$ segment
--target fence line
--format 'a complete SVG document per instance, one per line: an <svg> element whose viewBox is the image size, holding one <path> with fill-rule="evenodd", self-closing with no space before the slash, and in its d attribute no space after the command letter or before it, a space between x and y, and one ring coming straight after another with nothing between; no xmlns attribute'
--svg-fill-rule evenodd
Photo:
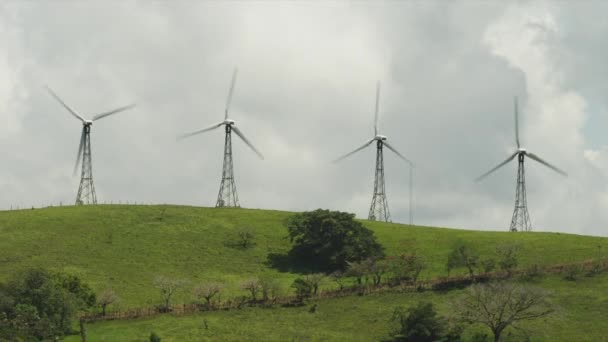
<svg viewBox="0 0 608 342"><path fill-rule="evenodd" d="M465 276L454 276L422 281L402 281L396 285L387 284L371 285L367 284L350 286L335 290L323 291L311 298L317 300L322 300L352 296L360 296L373 294L404 293L427 291L442 291L457 288L463 288L475 283L483 283L492 280L502 280L526 275L527 270L514 270L510 275L506 272L496 272L480 274L473 277ZM302 305L296 296L280 296L265 301L261 300L252 301L242 297L231 298L224 301L219 301L210 305L197 303L172 304L168 310L162 307L153 307L137 308L120 311L107 312L105 316L100 313L85 313L80 316L84 321L89 322L116 320L126 320L142 318L150 318L165 313L179 316L203 312L240 309L244 307L254 307L258 306L269 307L276 305L291 306ZM579 263L561 264L553 265L543 268L543 273L554 274L562 274L568 267L580 266L582 271L592 271L598 264L598 260L587 260ZM606 271L608 259L603 259L602 271Z"/></svg>

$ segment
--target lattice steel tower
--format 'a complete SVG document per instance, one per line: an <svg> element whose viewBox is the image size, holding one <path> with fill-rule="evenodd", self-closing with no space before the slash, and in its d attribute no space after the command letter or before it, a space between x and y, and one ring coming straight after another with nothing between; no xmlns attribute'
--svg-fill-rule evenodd
<svg viewBox="0 0 608 342"><path fill-rule="evenodd" d="M515 206L510 227L510 231L514 232L519 231L531 231L531 223L527 207L525 180L524 158L524 154L520 154L518 157L518 174L516 188Z"/></svg>
<svg viewBox="0 0 608 342"><path fill-rule="evenodd" d="M565 172L550 164L535 154L528 151L520 146L518 122L518 105L517 98L515 98L514 105L515 109L514 113L515 117L515 134L517 150L504 161L489 171L477 178L476 181L479 181L511 161L516 157L518 158L518 171L516 187L515 205L509 230L513 232L522 231L532 231L530 218L528 213L525 180L525 171L524 164L525 156L567 177Z"/></svg>
<svg viewBox="0 0 608 342"><path fill-rule="evenodd" d="M233 171L232 149L231 138L231 125L225 125L225 134L224 157L223 163L222 178L216 204L216 207L239 207L238 196Z"/></svg>
<svg viewBox="0 0 608 342"><path fill-rule="evenodd" d="M76 205L97 204L96 194L93 179L92 165L91 142L90 133L93 122L108 116L133 108L135 104L125 106L106 112L101 113L93 116L91 120L86 119L71 108L62 100L48 87L46 87L47 91L71 114L76 118L81 121L83 125L76 162L73 172L75 176L78 168L82 160L81 178L75 202Z"/></svg>
<svg viewBox="0 0 608 342"><path fill-rule="evenodd" d="M75 203L76 205L89 204L97 204L96 194L93 180L92 163L90 132L92 123L85 123L83 126L83 134L81 138L81 147L79 150L79 156L82 160L81 179Z"/></svg>
<svg viewBox="0 0 608 342"><path fill-rule="evenodd" d="M369 212L368 219L374 221L378 220L379 221L391 222L389 209L385 186L384 176L383 153L383 140L377 140L376 166L375 170L374 191Z"/></svg>
<svg viewBox="0 0 608 342"><path fill-rule="evenodd" d="M387 142L387 137L378 133L378 117L380 89L380 84L378 82L376 92L376 100L374 124L374 137L355 150L333 161L338 162L367 147L375 141L377 147L375 172L374 189L372 200L368 216L368 220L377 221L391 222L391 220L386 193L383 158L383 147L385 146L394 153L409 164L412 169L413 163L402 155ZM411 199L412 183L410 177L410 223L412 219L411 209Z"/></svg>
<svg viewBox="0 0 608 342"><path fill-rule="evenodd" d="M235 69L233 74L226 105L224 121L215 124L209 127L196 131L178 136L178 140L216 129L223 125L225 126L225 133L224 156L221 182L219 191L216 202L216 207L238 207L240 206L234 178L234 173L232 153L232 148L231 133L233 132L263 160L262 155L251 143L236 126L235 121L228 118L229 109L237 75L237 69Z"/></svg>

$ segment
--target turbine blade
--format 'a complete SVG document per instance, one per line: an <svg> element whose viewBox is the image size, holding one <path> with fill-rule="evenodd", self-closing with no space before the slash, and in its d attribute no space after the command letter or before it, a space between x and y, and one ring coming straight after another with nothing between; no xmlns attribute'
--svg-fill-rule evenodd
<svg viewBox="0 0 608 342"><path fill-rule="evenodd" d="M84 122L86 121L83 117L76 112L65 103L51 88L47 86L45 86L46 89L52 97L53 97L67 110L75 117L81 121Z"/></svg>
<svg viewBox="0 0 608 342"><path fill-rule="evenodd" d="M237 75L238 70L239 69L235 68L232 77L231 84L229 90L228 96L225 109L225 121L228 117L228 113L230 106L234 89Z"/></svg>
<svg viewBox="0 0 608 342"><path fill-rule="evenodd" d="M243 134L236 126L232 126L231 129L248 145L263 161L264 157L263 156L252 144Z"/></svg>
<svg viewBox="0 0 608 342"><path fill-rule="evenodd" d="M394 148L385 141L383 143L386 147L392 151L408 163L413 167L413 162L408 159L405 157Z"/></svg>
<svg viewBox="0 0 608 342"><path fill-rule="evenodd" d="M359 151L363 149L372 143L375 139L370 139L370 140L366 142L360 147L338 158L332 161L334 163L335 163L342 160Z"/></svg>
<svg viewBox="0 0 608 342"><path fill-rule="evenodd" d="M177 139L178 141L186 138L191 136L206 132L217 128L224 124L224 122L219 122L221 123L217 123L209 127L199 130L181 135L177 137Z"/></svg>
<svg viewBox="0 0 608 342"><path fill-rule="evenodd" d="M504 161L489 171L485 173L474 180L477 182L481 180L489 175L509 162L517 156L518 152L515 152Z"/></svg>
<svg viewBox="0 0 608 342"><path fill-rule="evenodd" d="M82 154L84 145L85 135L85 129L83 126L78 152L76 162L73 171L73 176L75 176L77 172L78 167L80 164L82 158Z"/></svg>
<svg viewBox="0 0 608 342"><path fill-rule="evenodd" d="M380 87L380 83L379 81L377 82L376 97L375 111L374 128L374 135L377 135L378 133L378 127L379 111L379 107Z"/></svg>
<svg viewBox="0 0 608 342"><path fill-rule="evenodd" d="M118 113L132 108L135 107L135 104L131 104L126 106L125 106L106 112L98 114L93 117L92 121L95 121L111 115L116 114Z"/></svg>
<svg viewBox="0 0 608 342"><path fill-rule="evenodd" d="M515 119L515 134L517 147L518 149L520 148L519 131L519 119L518 104L518 100L516 96L514 99L514 105L515 113L514 111Z"/></svg>
<svg viewBox="0 0 608 342"><path fill-rule="evenodd" d="M567 177L568 176L567 173L552 165L542 159L538 156L532 153L528 152L525 154L532 159L548 167L558 173L562 175Z"/></svg>

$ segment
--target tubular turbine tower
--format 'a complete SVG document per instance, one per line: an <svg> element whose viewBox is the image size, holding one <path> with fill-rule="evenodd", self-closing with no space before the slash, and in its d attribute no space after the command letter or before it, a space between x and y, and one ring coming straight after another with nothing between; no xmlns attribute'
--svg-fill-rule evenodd
<svg viewBox="0 0 608 342"><path fill-rule="evenodd" d="M387 141L387 137L378 133L379 100L380 92L380 84L378 81L376 91L376 100L374 126L374 137L365 143L360 147L333 161L338 162L367 147L375 141L376 143L376 154L375 173L373 194L368 216L368 219L372 221L378 221L391 222L391 219L386 192L384 169L384 163L383 148L386 147L408 163L410 167L410 224L412 224L411 199L413 163L391 146Z"/></svg>
<svg viewBox="0 0 608 342"><path fill-rule="evenodd" d="M535 154L528 151L520 146L519 134L518 111L518 102L516 96L514 100L515 113L514 111L515 121L515 135L517 150L504 161L489 171L477 178L476 181L480 181L512 160L516 157L518 158L518 167L515 200L515 204L509 231L513 232L522 231L532 231L532 226L527 206L524 160L526 156L564 176L568 176L565 172L552 165L545 161Z"/></svg>
<svg viewBox="0 0 608 342"><path fill-rule="evenodd" d="M263 160L263 156L252 144L236 126L235 121L228 118L229 109L236 80L237 72L236 68L233 74L225 109L225 116L223 121L206 128L179 136L178 139L179 140L219 128L221 125L225 126L225 139L223 161L222 177L216 203L216 207L240 207L239 200L235 183L233 163L232 152L232 131Z"/></svg>
<svg viewBox="0 0 608 342"><path fill-rule="evenodd" d="M92 120L86 119L71 108L50 88L46 87L47 91L67 110L76 118L81 121L83 125L77 157L73 172L75 176L78 168L82 160L81 177L80 182L75 202L76 205L97 204L96 194L93 179L92 165L91 142L90 135L93 122L108 116L133 108L136 104L133 104L102 113L93 116Z"/></svg>

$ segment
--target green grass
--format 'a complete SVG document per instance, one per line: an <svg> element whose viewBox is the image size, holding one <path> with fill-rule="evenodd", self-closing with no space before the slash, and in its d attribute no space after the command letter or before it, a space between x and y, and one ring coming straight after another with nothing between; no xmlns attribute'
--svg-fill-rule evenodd
<svg viewBox="0 0 608 342"><path fill-rule="evenodd" d="M286 253L290 247L284 222L292 213L276 211L237 209L223 209L177 206L131 206L105 205L100 206L66 207L0 212L0 281L4 281L19 271L36 266L69 272L80 276L98 292L111 287L121 298L121 308L153 305L158 303L158 294L151 284L157 275L188 279L191 287L205 280L222 281L226 286L224 297L244 294L238 284L248 278L259 276L274 277L280 281L285 291L298 273L282 272L269 266L266 259L269 253ZM520 233L471 231L423 227L362 221L364 225L373 230L389 255L414 252L424 257L427 267L421 277L431 279L445 274L445 261L450 247L458 240L467 241L483 254L489 257L500 244L518 244L521 248L520 265L549 264L579 261L596 257L599 246L608 251L608 239L555 233ZM235 241L236 232L243 227L249 227L256 233L255 244L252 248L244 250L229 246ZM175 302L190 302L189 290L176 294Z"/></svg>
<svg viewBox="0 0 608 342"><path fill-rule="evenodd" d="M309 307L287 308L248 308L240 310L212 312L180 317L166 314L152 319L100 322L87 325L89 341L145 341L153 330L165 341L348 341L378 341L387 337L391 327L389 321L395 306L410 306L422 300L431 301L442 315L449 315L452 310L452 300L461 295L463 289L446 293L429 292L419 293L373 295L362 297L348 297L319 301L317 313L309 313ZM521 325L529 332L532 341L607 341L608 318L608 273L590 278L584 277L576 282L567 281L560 277L552 276L535 282L530 285L551 289L553 302L557 310L551 316ZM465 329L465 340L477 331L490 332L478 326ZM522 341L522 335L516 335L508 341ZM70 336L66 341L78 341L80 337ZM209 329L203 328L206 320ZM505 334L516 332L512 329Z"/></svg>

